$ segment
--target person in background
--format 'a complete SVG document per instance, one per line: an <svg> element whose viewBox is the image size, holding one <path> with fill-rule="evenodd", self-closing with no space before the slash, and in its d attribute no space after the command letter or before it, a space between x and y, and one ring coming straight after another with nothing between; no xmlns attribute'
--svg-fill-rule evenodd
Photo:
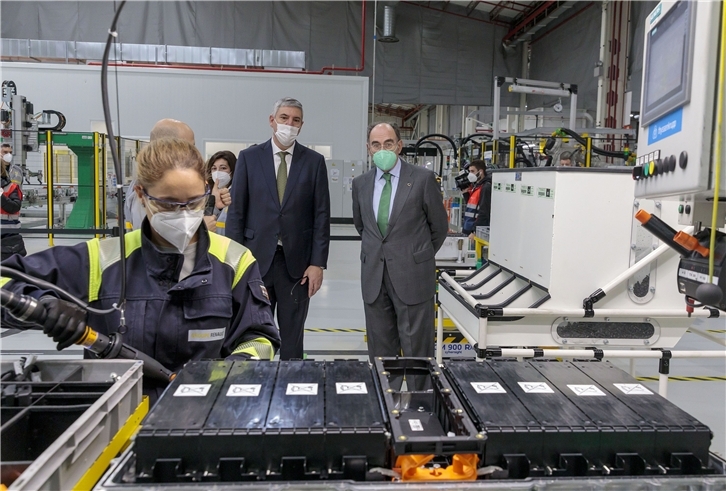
<svg viewBox="0 0 726 491"><path fill-rule="evenodd" d="M279 323L282 342L279 356L283 360L303 358L303 338L310 297L316 294L323 282L323 271L327 265L330 239L330 202L327 167L322 155L296 142L303 123L303 107L299 101L287 97L276 101L269 119L273 137L264 143L243 150L238 157L231 189L234 198L226 220L226 236L250 248L259 262L262 275Z"/></svg>
<svg viewBox="0 0 726 491"><path fill-rule="evenodd" d="M468 171L468 179L472 184L466 194L467 201L463 221L462 232L473 240L477 226L490 226L491 201L492 185L491 176L487 173L486 164L483 160L474 160L469 164Z"/></svg>
<svg viewBox="0 0 726 491"><path fill-rule="evenodd" d="M2 193L0 211L0 245L1 259L3 261L15 254L26 255L26 251L24 241L22 237L17 231L20 227L20 223L19 218L22 205L23 195L22 191L17 183L12 182L9 173L13 154L4 152L7 144L3 144L1 178Z"/></svg>
<svg viewBox="0 0 726 491"><path fill-rule="evenodd" d="M210 158L207 163L208 172L211 177L209 185L212 190L212 195L215 199L215 206L213 212L216 219L216 232L221 235L225 235L225 230L228 207L224 205L220 194L222 190L228 190L232 180L237 159L233 153L229 151L219 151Z"/></svg>
<svg viewBox="0 0 726 491"><path fill-rule="evenodd" d="M171 371L177 372L190 360L225 358L230 361L254 358L270 360L279 346L280 339L256 260L248 249L226 238L207 231L202 217L209 194L207 169L200 153L189 141L170 138L156 139L138 153L137 160L137 181L135 193L144 206L146 216L141 228L125 234L126 274L127 281L124 342L154 358ZM51 282L93 307L107 310L119 301L121 280L119 238L95 239L72 246L56 246L24 258L16 255L2 264L40 279ZM42 329L56 342L59 350L66 348L84 336L86 324L106 335L120 331L118 312L102 315L88 313L76 305L60 299L57 293L19 280L1 278L0 285L11 292L34 296L45 308L48 315ZM144 380L144 393L155 399L165 388ZM3 327L30 327L4 313Z"/></svg>
<svg viewBox="0 0 726 491"><path fill-rule="evenodd" d="M195 136L193 131L186 123L173 119L166 118L159 121L153 126L150 132L150 141L166 138L176 138L185 140L195 145ZM128 187L128 190L125 201L124 212L126 224L126 228L136 230L141 228L141 225L146 215L142 202L137 197L137 193L134 192L136 185L136 180L132 180ZM209 231L215 231L216 227L216 217L205 217L205 222ZM229 192L221 192L219 201L224 203L224 206L228 206L230 201Z"/></svg>
<svg viewBox="0 0 726 491"><path fill-rule="evenodd" d="M371 362L378 356L432 357L434 353L433 333L434 319L434 298L436 290L436 272L435 255L448 235L448 220L439 185L432 171L406 163L398 157L403 146L398 126L380 122L368 128L368 150L376 167L353 180L352 193L354 225L362 238L361 253L361 283L366 325L368 352ZM413 385L420 389L421 380L416 380Z"/></svg>
<svg viewBox="0 0 726 491"><path fill-rule="evenodd" d="M572 156L571 152L567 151L560 153L560 161L559 165L562 166L573 166L572 157Z"/></svg>
<svg viewBox="0 0 726 491"><path fill-rule="evenodd" d="M2 143L1 147L0 148L0 157L4 158L6 154L10 154L11 155L10 159L12 159L12 148L10 144L6 143Z"/></svg>

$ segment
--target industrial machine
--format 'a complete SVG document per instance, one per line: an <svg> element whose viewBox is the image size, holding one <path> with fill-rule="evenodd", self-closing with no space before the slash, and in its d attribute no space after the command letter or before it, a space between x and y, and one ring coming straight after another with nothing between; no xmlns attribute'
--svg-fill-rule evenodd
<svg viewBox="0 0 726 491"><path fill-rule="evenodd" d="M34 115L34 105L23 96L18 94L16 84L12 81L2 81L2 101L0 105L0 124L2 128L2 139L4 143L8 143L12 145L14 156L13 167L15 167L15 173L11 178L18 184L22 186L23 178L32 177L26 167L27 152L38 152L38 132L47 130L54 131L61 131L66 123L65 116L60 112L53 110L44 110ZM58 120L55 125L39 127L39 124L47 125L51 123L52 116L56 116Z"/></svg>
<svg viewBox="0 0 726 491"><path fill-rule="evenodd" d="M646 20L640 140L638 164L633 170L636 197L675 200L678 204L678 224L693 225L695 238L689 241L703 248L697 253L684 255L678 269L679 291L695 302L726 308L726 270L723 265L726 252L726 237L717 230L723 227L726 216L726 206L720 205L726 190L726 173L724 169L724 75L725 65L723 7L721 3L679 1L660 3Z"/></svg>
<svg viewBox="0 0 726 491"><path fill-rule="evenodd" d="M354 178L363 174L366 170L364 161L325 160L328 172L328 185L330 194L331 208L331 218L336 219L352 219L352 182Z"/></svg>

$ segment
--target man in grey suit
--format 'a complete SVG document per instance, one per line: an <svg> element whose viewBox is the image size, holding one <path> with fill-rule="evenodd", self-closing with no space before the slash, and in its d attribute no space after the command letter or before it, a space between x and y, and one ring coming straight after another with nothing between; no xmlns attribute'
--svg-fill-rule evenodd
<svg viewBox="0 0 726 491"><path fill-rule="evenodd" d="M354 179L352 191L354 224L362 238L361 260L362 285L369 357L386 356L429 357L433 355L434 299L436 286L435 255L445 240L448 229L448 220L435 174L429 170L406 163L398 157L403 147L398 126L380 122L368 128L368 149L377 167Z"/></svg>

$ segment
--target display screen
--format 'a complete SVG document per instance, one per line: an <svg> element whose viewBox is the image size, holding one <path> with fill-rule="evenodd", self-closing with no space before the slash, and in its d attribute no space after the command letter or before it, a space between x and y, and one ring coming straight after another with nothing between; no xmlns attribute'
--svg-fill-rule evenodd
<svg viewBox="0 0 726 491"><path fill-rule="evenodd" d="M651 120L683 103L689 99L687 92L688 88L690 45L691 7L688 1L681 1L667 13L658 25L649 32L648 39L644 94L645 99L644 110L645 119Z"/></svg>

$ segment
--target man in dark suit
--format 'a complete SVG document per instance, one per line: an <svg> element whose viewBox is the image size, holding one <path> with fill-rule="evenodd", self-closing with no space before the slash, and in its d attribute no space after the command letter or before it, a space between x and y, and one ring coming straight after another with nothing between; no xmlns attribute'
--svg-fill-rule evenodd
<svg viewBox="0 0 726 491"><path fill-rule="evenodd" d="M368 128L368 149L377 167L354 179L352 192L354 224L362 238L361 260L362 285L369 357L387 356L433 357L434 299L436 285L434 256L445 240L448 229L448 221L439 186L434 173L424 168L411 165L398 158L403 146L397 126L381 123Z"/></svg>
<svg viewBox="0 0 726 491"><path fill-rule="evenodd" d="M284 360L303 357L303 334L310 298L320 289L328 259L330 235L330 202L325 157L295 142L303 124L303 108L300 102L291 98L283 98L276 102L268 123L274 132L272 138L264 143L243 150L239 155L230 189L232 203L229 207L226 228L226 236L248 247L256 258L273 308L276 312L281 336L280 358Z"/></svg>

